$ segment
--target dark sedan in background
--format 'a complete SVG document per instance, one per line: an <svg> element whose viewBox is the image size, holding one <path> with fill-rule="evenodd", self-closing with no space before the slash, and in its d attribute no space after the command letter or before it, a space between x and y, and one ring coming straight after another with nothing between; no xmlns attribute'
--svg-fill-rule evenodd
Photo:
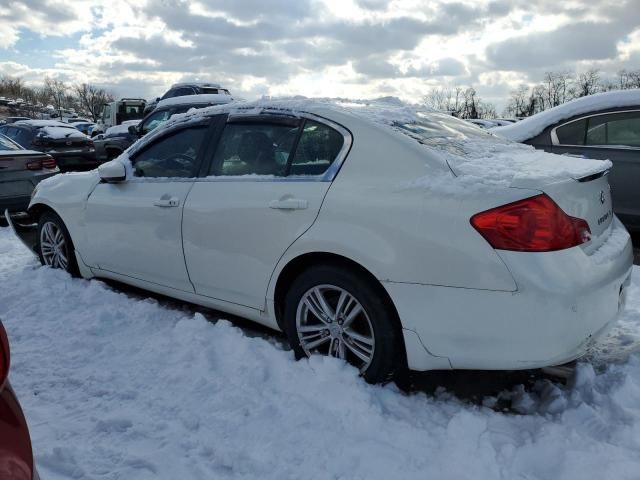
<svg viewBox="0 0 640 480"><path fill-rule="evenodd" d="M512 125L491 129L492 133L554 153L581 158L608 159L613 163L609 178L615 213L630 231L640 232L640 90L628 90L607 92L580 98L532 116Z"/></svg>
<svg viewBox="0 0 640 480"><path fill-rule="evenodd" d="M14 392L9 383L8 378L10 363L10 352L8 338L5 330L0 320L0 480L35 480L39 478L35 469L29 430L22 410Z"/></svg>
<svg viewBox="0 0 640 480"><path fill-rule="evenodd" d="M0 133L4 135L25 148L49 154L54 158L61 171L86 170L96 168L99 164L96 158L94 145L91 139L71 125L53 120L29 120L1 126Z"/></svg>
<svg viewBox="0 0 640 480"><path fill-rule="evenodd" d="M45 178L60 173L55 161L50 155L39 152L27 150L0 134L0 224L4 224L3 218L5 209L12 213L26 211L29 203L31 194L36 184Z"/></svg>

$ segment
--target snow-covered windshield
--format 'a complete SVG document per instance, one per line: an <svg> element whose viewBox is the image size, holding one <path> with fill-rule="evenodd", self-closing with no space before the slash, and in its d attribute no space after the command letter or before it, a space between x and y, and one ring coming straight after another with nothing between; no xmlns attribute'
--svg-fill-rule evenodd
<svg viewBox="0 0 640 480"><path fill-rule="evenodd" d="M492 141L496 141L496 137L470 123L464 121L447 114L438 112L430 112L428 113L416 112L416 121L409 123L396 123L394 124L400 131L425 144L432 144L434 139L447 139L451 140L456 139L462 140L471 139Z"/></svg>

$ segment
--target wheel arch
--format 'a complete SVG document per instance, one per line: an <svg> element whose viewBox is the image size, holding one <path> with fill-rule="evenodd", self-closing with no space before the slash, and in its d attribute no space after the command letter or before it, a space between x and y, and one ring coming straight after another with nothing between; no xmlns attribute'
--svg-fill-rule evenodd
<svg viewBox="0 0 640 480"><path fill-rule="evenodd" d="M304 253L290 259L278 274L275 284L273 297L274 315L279 328L284 332L283 316L286 293L297 277L310 267L318 265L333 265L353 271L367 279L390 308L392 313L392 321L398 332L400 357L401 366L406 369L407 361L407 354L402 333L402 326L398 312L391 297L383 285L370 270L359 263L342 255L328 252L317 251Z"/></svg>

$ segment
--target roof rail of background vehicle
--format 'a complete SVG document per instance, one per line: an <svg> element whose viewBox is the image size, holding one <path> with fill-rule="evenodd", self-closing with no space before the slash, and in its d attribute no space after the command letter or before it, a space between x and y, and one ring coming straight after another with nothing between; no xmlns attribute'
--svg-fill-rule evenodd
<svg viewBox="0 0 640 480"><path fill-rule="evenodd" d="M626 107L640 107L640 89L631 89L606 92L578 98L523 119L511 125L492 128L491 132L517 142L523 142L540 134L549 126L576 116L602 110Z"/></svg>
<svg viewBox="0 0 640 480"><path fill-rule="evenodd" d="M147 100L142 98L121 98L121 99L117 101L136 101L145 102L145 104Z"/></svg>
<svg viewBox="0 0 640 480"><path fill-rule="evenodd" d="M202 107L202 106L226 104L235 101L235 97L221 94L199 94L197 95L190 95L174 97L165 99L158 102L156 109L168 106L181 105L190 105Z"/></svg>
<svg viewBox="0 0 640 480"><path fill-rule="evenodd" d="M222 88L223 88L220 83L214 82L182 82L171 85L170 89L181 87L195 86L199 87Z"/></svg>

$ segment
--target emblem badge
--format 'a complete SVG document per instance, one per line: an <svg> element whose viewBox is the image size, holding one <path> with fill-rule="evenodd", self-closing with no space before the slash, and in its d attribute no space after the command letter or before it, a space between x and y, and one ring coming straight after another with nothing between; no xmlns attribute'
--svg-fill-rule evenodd
<svg viewBox="0 0 640 480"><path fill-rule="evenodd" d="M601 191L600 194L600 200L601 204L604 204L606 199L605 196L605 195L604 191Z"/></svg>

